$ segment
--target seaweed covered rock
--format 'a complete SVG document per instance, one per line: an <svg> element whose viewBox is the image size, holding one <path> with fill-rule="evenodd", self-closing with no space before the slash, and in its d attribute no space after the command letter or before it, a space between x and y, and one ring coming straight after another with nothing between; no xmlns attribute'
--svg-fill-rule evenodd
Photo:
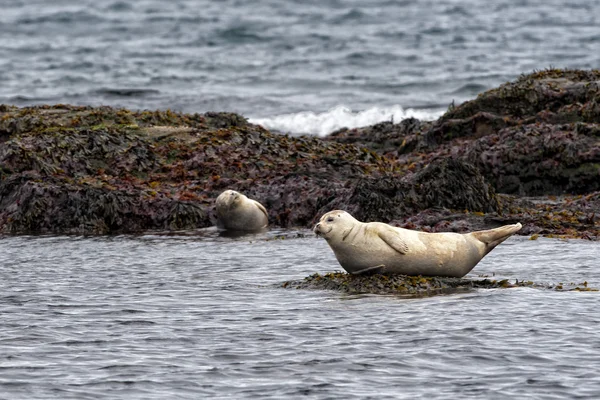
<svg viewBox="0 0 600 400"><path fill-rule="evenodd" d="M494 190L483 178L477 169L466 163L451 159L439 159L434 161L425 168L417 173L408 175L404 177L390 176L379 178L366 177L357 182L348 200L343 200L351 206L346 209L358 219L362 221L383 221L398 220L422 210L431 209L439 209L468 210L476 212L499 212L499 206Z"/></svg>
<svg viewBox="0 0 600 400"><path fill-rule="evenodd" d="M568 285L562 284L540 284L529 281L516 281L512 283L507 279L498 280L486 278L480 279L428 277L397 275L392 276L379 274L369 275L354 275L338 272L331 272L323 275L316 273L301 280L283 282L282 287L292 289L309 289L328 290L351 294L376 294L414 296L428 296L453 293L478 289L489 289L523 287L541 288L564 291L598 291L598 289L588 287L587 282L577 284L573 283Z"/></svg>
<svg viewBox="0 0 600 400"><path fill-rule="evenodd" d="M498 192L530 196L572 194L585 194L600 190L600 108L598 102L600 90L600 71L558 70L546 70L523 76L517 80L481 94L475 99L450 110L421 136L433 152L442 151L475 165Z"/></svg>
<svg viewBox="0 0 600 400"><path fill-rule="evenodd" d="M552 196L541 198L526 198L516 196L498 195L503 210L501 214L495 215L487 215L485 218L500 224L507 223L517 220L521 222L524 226L521 233L526 235L530 234L534 238L540 235L563 238L580 238L594 240L600 240L600 192L595 192L587 195L567 196L556 197Z"/></svg>
<svg viewBox="0 0 600 400"><path fill-rule="evenodd" d="M310 227L322 214L333 209L346 209L362 221L381 221L412 229L462 232L522 221L522 233L600 239L600 108L598 98L600 71L547 70L526 75L451 109L437 121L427 123L410 118L399 123L383 122L370 127L339 131L324 140L313 137L296 137L274 134L234 113L183 114L170 111L135 111L105 107L57 105L19 108L0 104L0 233L46 232L95 233L134 232L151 229L194 229L214 224L214 200L222 190L233 189L255 198L268 208L271 227Z"/></svg>
<svg viewBox="0 0 600 400"><path fill-rule="evenodd" d="M320 215L334 208L357 210L362 218L387 222L403 214L432 207L444 207L482 211L495 210L494 194L473 168L461 162L441 160L420 173L404 178L396 162L367 149L350 144L341 144L312 137L293 137L271 133L259 126L249 124L243 117L230 113L180 114L169 111L139 112L102 107L98 108L57 105L20 108L5 106L0 114L0 131L5 135L0 147L0 232L32 232L107 233L149 230L202 228L214 224L213 201L224 189L235 189L257 199L268 208L271 225L310 227Z"/></svg>
<svg viewBox="0 0 600 400"><path fill-rule="evenodd" d="M414 146L407 145L406 140L421 132L425 131L431 126L432 122L421 121L415 118L406 118L397 123L390 121L381 122L371 126L350 129L344 128L331 133L331 134L324 139L344 143L360 144L367 147L382 154L397 154L398 149L402 148L406 151L414 150Z"/></svg>
<svg viewBox="0 0 600 400"><path fill-rule="evenodd" d="M440 207L452 209L467 209L482 212L498 212L498 205L493 187L486 181L477 168L467 163L453 159L443 159L434 161L425 168L417 173L410 176L409 180L418 196L413 203L421 205L417 209L423 209L435 207Z"/></svg>
<svg viewBox="0 0 600 400"><path fill-rule="evenodd" d="M364 145L395 159L409 171L418 171L437 158L453 158L465 161L475 166L499 193L527 196L570 194L585 194L600 190L600 103L600 71L561 70L552 69L521 76L517 80L480 94L477 98L452 108L436 121L431 123L388 124L384 130L375 126L353 130L342 135L332 135L330 140L346 141L350 135L353 143Z"/></svg>
<svg viewBox="0 0 600 400"><path fill-rule="evenodd" d="M395 173L394 163L363 148L322 141L317 138L295 138L271 133L237 115L228 113L180 114L169 111L137 112L116 109L57 105L22 108L4 106L0 112L0 131L4 140L0 143L0 232L60 232L83 233L132 232L150 229L190 229L210 226L214 200L222 190L234 188L262 201L269 208L271 220L281 226L306 226L330 200L347 191L345 184L365 175L381 176Z"/></svg>
<svg viewBox="0 0 600 400"><path fill-rule="evenodd" d="M573 106L580 110L592 110L577 118L583 122L597 122L599 116L597 108L589 104L596 101L600 87L600 70L585 70L547 69L523 75L513 82L508 82L496 88L480 94L477 98L451 110L441 118L439 122L467 118L481 112L486 112L496 115L510 116L517 119L524 119L534 116L542 117L552 113L559 116L555 121L571 122L570 118L576 115L573 111Z"/></svg>
<svg viewBox="0 0 600 400"><path fill-rule="evenodd" d="M42 180L39 175L14 175L0 182L0 220L0 224L5 232L51 232L100 234L123 231L123 227L127 227L127 231L162 230L174 230L191 229L202 225L206 218L205 211L198 205L162 195L151 195L146 192L122 188L110 188L103 185L96 185L92 182L78 184L69 179L54 177L46 177Z"/></svg>
<svg viewBox="0 0 600 400"><path fill-rule="evenodd" d="M505 128L497 132L478 139L456 151L457 156L477 166L498 192L532 196L570 194L584 194L600 190L600 141L596 131L585 129L584 125L570 124L552 125L545 123L539 123Z"/></svg>
<svg viewBox="0 0 600 400"><path fill-rule="evenodd" d="M600 71L561 70L552 69L529 74L481 94L475 99L451 108L438 121L420 123L412 120L395 124L388 122L368 127L339 131L327 140L356 143L377 151L383 156L394 160L405 175L404 181L426 169L435 160L453 160L474 166L495 190L498 206L487 210L464 207L475 212L460 212L456 204L445 204L443 209L422 207L419 211L403 209L395 214L394 223L403 227L433 231L481 229L494 223L500 224L520 221L524 223L522 234L540 234L564 237L600 238L600 204L594 201L600 191L600 106L599 100ZM378 191L376 183L367 186Z"/></svg>

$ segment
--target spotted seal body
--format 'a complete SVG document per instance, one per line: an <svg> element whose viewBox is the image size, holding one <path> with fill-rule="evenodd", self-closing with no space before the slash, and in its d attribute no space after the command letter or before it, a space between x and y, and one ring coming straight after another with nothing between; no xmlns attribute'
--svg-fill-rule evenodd
<svg viewBox="0 0 600 400"><path fill-rule="evenodd" d="M220 229L236 231L258 231L267 227L268 223L268 215L264 206L257 202L234 190L226 190L217 197L216 202L217 225Z"/></svg>
<svg viewBox="0 0 600 400"><path fill-rule="evenodd" d="M494 248L521 228L521 224L508 225L493 229L462 234L454 233L429 233L405 229L378 222L362 223L344 211L337 210L325 213L313 229L316 234L325 238L332 249L341 266L349 273L358 274L367 272L378 273L448 277L462 277L471 271L480 260Z"/></svg>

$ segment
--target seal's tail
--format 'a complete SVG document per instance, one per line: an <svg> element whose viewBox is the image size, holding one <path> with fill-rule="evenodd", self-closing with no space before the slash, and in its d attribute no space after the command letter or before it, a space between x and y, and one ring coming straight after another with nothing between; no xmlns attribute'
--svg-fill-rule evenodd
<svg viewBox="0 0 600 400"><path fill-rule="evenodd" d="M507 225L492 229L488 230L472 232L471 235L485 244L485 254L489 253L493 249L498 245L504 241L509 237L521 229L522 225L519 223L512 225Z"/></svg>

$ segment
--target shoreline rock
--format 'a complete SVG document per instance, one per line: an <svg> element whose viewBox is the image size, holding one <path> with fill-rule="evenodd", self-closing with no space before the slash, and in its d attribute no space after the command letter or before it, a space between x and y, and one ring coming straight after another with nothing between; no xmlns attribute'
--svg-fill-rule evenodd
<svg viewBox="0 0 600 400"><path fill-rule="evenodd" d="M274 134L232 113L183 114L170 111L136 111L103 107L61 105L26 107L0 105L0 234L43 233L102 234L203 228L214 224L214 200L224 189L234 189L258 200L268 208L271 227L311 227L320 215L335 208L345 209L365 221L381 221L412 229L464 232L519 221L525 226L520 234L600 239L600 107L597 103L600 78L599 71L546 70L527 75L482 94L475 99L453 108L436 121L426 122L410 119L394 124L388 121L369 127L339 131L326 138Z"/></svg>

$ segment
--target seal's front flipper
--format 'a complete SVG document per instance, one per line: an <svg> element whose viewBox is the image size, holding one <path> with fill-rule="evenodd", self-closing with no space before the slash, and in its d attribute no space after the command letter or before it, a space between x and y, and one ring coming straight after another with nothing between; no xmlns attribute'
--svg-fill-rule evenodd
<svg viewBox="0 0 600 400"><path fill-rule="evenodd" d="M267 218L268 220L268 213L264 206L260 203L254 200L254 201L256 205L259 209Z"/></svg>
<svg viewBox="0 0 600 400"><path fill-rule="evenodd" d="M408 253L409 248L405 241L403 240L395 230L391 229L380 229L377 233L380 238L388 245L400 254L404 254Z"/></svg>
<svg viewBox="0 0 600 400"><path fill-rule="evenodd" d="M354 275L363 275L374 274L383 273L385 269L385 265L382 264L377 266L369 267L365 268L361 270L355 271L350 274Z"/></svg>

